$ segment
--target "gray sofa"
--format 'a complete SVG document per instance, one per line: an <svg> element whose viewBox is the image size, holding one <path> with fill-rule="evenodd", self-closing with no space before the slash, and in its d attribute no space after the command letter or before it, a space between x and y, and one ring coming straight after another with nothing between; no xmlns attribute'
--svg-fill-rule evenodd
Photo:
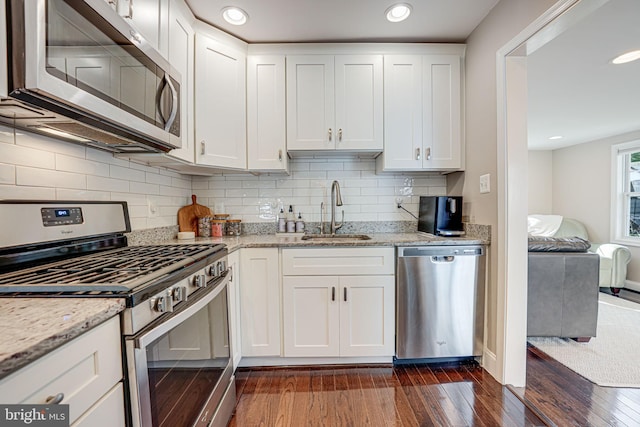
<svg viewBox="0 0 640 427"><path fill-rule="evenodd" d="M600 258L596 253L582 252L528 252L528 312L527 335L541 337L558 337L571 338L584 342L596 336L597 319L598 315L599 269Z"/></svg>

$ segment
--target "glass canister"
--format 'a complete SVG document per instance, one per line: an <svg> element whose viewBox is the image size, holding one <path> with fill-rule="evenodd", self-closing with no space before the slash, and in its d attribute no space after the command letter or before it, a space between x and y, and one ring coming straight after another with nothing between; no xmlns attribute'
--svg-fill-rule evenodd
<svg viewBox="0 0 640 427"><path fill-rule="evenodd" d="M227 235L230 236L240 236L241 234L241 220L239 219L231 219L227 220Z"/></svg>
<svg viewBox="0 0 640 427"><path fill-rule="evenodd" d="M212 217L208 216L204 216L206 217L198 217L198 236L201 237L210 237L211 235L211 225Z"/></svg>
<svg viewBox="0 0 640 427"><path fill-rule="evenodd" d="M224 220L213 219L211 222L211 236L214 237L221 237L223 236L225 231L224 228L226 221Z"/></svg>

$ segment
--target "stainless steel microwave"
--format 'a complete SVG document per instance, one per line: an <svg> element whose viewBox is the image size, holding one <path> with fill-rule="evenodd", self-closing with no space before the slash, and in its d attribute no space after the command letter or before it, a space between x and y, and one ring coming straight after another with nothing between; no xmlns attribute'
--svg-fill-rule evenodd
<svg viewBox="0 0 640 427"><path fill-rule="evenodd" d="M6 64L0 72L0 123L116 152L159 152L181 147L180 90L181 76L169 63L104 0L0 0L4 45L0 46L1 64Z"/></svg>

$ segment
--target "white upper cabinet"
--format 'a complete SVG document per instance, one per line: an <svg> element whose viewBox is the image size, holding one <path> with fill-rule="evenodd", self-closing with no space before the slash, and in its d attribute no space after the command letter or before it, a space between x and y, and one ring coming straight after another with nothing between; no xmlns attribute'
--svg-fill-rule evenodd
<svg viewBox="0 0 640 427"><path fill-rule="evenodd" d="M195 59L195 118L196 164L233 169L247 169L246 146L246 53L210 36L196 32Z"/></svg>
<svg viewBox="0 0 640 427"><path fill-rule="evenodd" d="M464 170L464 155L462 131L461 66L461 56L454 54L440 55L385 55L384 96L385 130L384 153L377 159L377 171Z"/></svg>
<svg viewBox="0 0 640 427"><path fill-rule="evenodd" d="M169 39L168 34L169 20L168 16L169 4L169 0L118 0L116 9L120 15L124 17L144 38L147 42L157 50L166 58L168 55L168 43Z"/></svg>
<svg viewBox="0 0 640 427"><path fill-rule="evenodd" d="M171 0L169 11L169 34L168 59L172 66L178 70L181 76L180 120L181 126L181 148L169 151L168 155L178 158L190 163L194 163L194 38L194 34L189 13L183 9L187 6L180 0Z"/></svg>
<svg viewBox="0 0 640 427"><path fill-rule="evenodd" d="M382 55L296 55L287 57L287 146L289 150L329 150L382 151L383 101Z"/></svg>
<svg viewBox="0 0 640 427"><path fill-rule="evenodd" d="M247 147L248 169L254 171L281 171L288 172L289 165L287 153L286 136L285 55L250 55L247 60Z"/></svg>
<svg viewBox="0 0 640 427"><path fill-rule="evenodd" d="M452 55L434 55L423 58L423 149L423 167L429 169L451 169L455 170L464 168L462 153L461 122L461 90L460 57Z"/></svg>

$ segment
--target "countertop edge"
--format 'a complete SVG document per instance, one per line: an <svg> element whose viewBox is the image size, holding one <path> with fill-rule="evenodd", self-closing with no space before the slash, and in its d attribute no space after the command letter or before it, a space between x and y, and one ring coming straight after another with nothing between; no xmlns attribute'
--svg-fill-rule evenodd
<svg viewBox="0 0 640 427"><path fill-rule="evenodd" d="M28 324L29 331L35 331L27 336L21 333L23 329L14 329L13 334L4 334L0 341L0 382L6 377L76 338L120 313L125 307L125 300L121 298L98 298L94 299L80 298L1 298L0 305L11 304L15 306L6 310L18 313L6 313L0 319L11 319L15 322L21 322L20 316L31 317L30 313L37 312L43 314L38 320ZM66 317L75 315L76 319L67 322ZM55 301L55 308L51 308L52 301Z"/></svg>

